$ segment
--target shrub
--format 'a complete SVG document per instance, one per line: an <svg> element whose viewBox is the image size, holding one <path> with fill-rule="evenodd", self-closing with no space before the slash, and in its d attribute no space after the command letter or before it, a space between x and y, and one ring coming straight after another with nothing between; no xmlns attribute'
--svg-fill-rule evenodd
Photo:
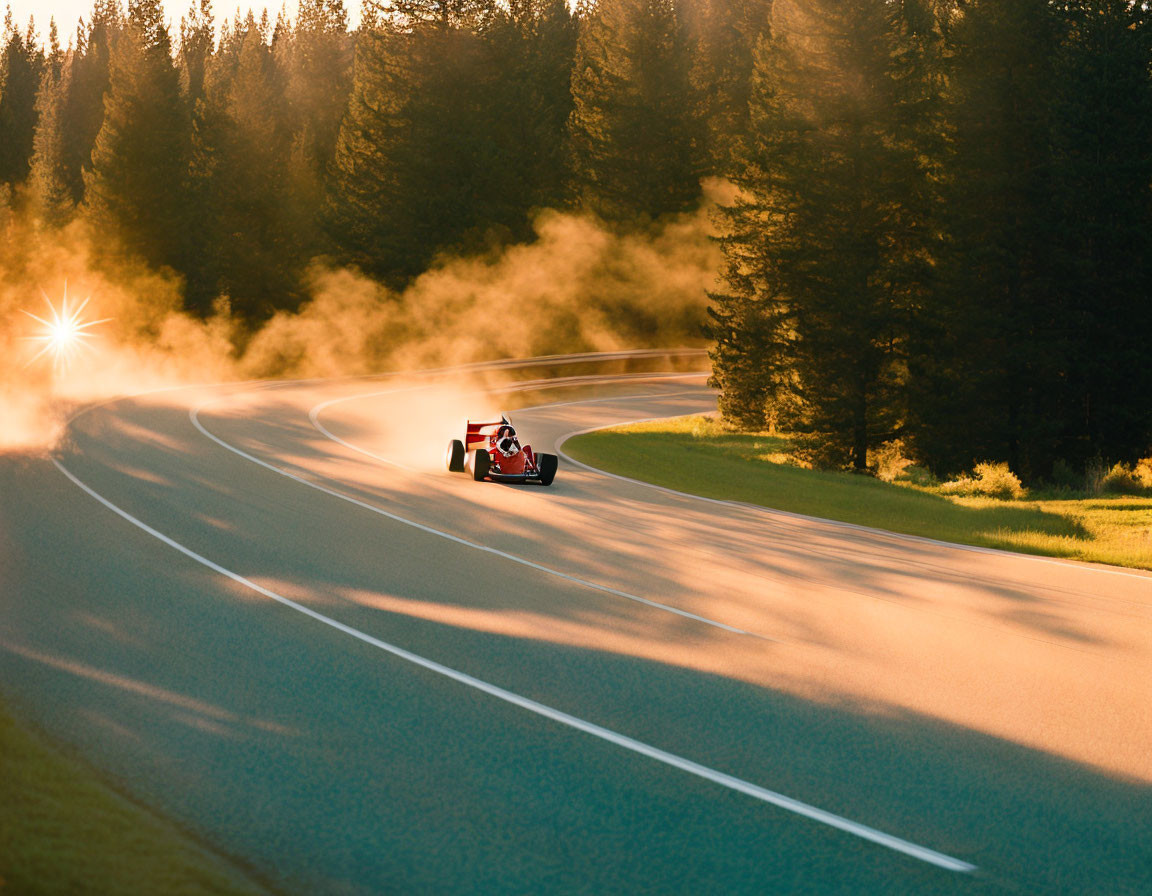
<svg viewBox="0 0 1152 896"><path fill-rule="evenodd" d="M1011 471L1006 463L996 463L986 462L975 465L972 475L941 485L941 491L947 494L962 496L986 496L1006 500L1021 498L1025 493L1019 478Z"/></svg>
<svg viewBox="0 0 1152 896"><path fill-rule="evenodd" d="M1135 467L1122 463L1115 464L1102 478L1101 487L1104 492L1116 494L1138 495L1143 494L1152 488L1152 458L1147 458L1140 461Z"/></svg>
<svg viewBox="0 0 1152 896"><path fill-rule="evenodd" d="M893 482L904 477L905 470L912 465L912 461L904 455L904 444L902 440L896 439L881 444L871 452L869 466L874 469L876 477L886 482Z"/></svg>
<svg viewBox="0 0 1152 896"><path fill-rule="evenodd" d="M830 434L811 432L796 435L793 440L793 453L801 465L810 468L824 470L842 470L848 468L849 458L848 451Z"/></svg>

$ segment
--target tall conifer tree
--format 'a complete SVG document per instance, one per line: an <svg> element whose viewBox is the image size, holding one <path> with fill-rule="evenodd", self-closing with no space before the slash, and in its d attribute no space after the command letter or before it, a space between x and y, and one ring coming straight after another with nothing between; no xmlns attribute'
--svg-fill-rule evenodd
<svg viewBox="0 0 1152 896"><path fill-rule="evenodd" d="M606 219L625 222L653 218L690 208L699 199L703 160L703 128L689 75L690 61L685 32L675 0L600 0L582 16L572 80L574 107L570 120L574 177L583 204Z"/></svg>
<svg viewBox="0 0 1152 896"><path fill-rule="evenodd" d="M79 23L71 48L61 57L58 78L42 81L38 104L40 116L36 132L31 177L33 199L39 212L49 223L62 224L71 218L84 195L83 170L91 165L91 151L103 121L104 109L103 102L109 81L109 54L110 42L121 26L119 10L114 0L101 0L95 5L90 26Z"/></svg>
<svg viewBox="0 0 1152 896"><path fill-rule="evenodd" d="M273 45L284 82L284 95L288 125L295 140L319 177L323 177L325 165L333 156L341 122L351 89L354 40L348 29L348 15L342 0L302 0L294 27L285 30Z"/></svg>
<svg viewBox="0 0 1152 896"><path fill-rule="evenodd" d="M347 12L341 0L303 0L294 27L281 26L273 38L273 54L283 85L282 117L290 136L291 145L285 175L287 179L285 218L300 254L311 258L330 249L322 230L322 215L336 143L351 89L354 39L347 29Z"/></svg>
<svg viewBox="0 0 1152 896"><path fill-rule="evenodd" d="M1018 0L1012 4L979 0L966 5L953 30L948 114L953 148L946 169L946 252L941 254L940 283L932 308L931 339L918 354L921 360L915 404L918 452L941 473L957 472L983 460L1005 461L1025 479L1045 474L1045 459L1033 454L1037 445L1052 442L1060 425L1053 411L1063 348L1053 342L1064 316L1058 283L1058 200L1056 163L1052 142L1058 52L1062 39L1059 11L1046 0Z"/></svg>
<svg viewBox="0 0 1152 896"><path fill-rule="evenodd" d="M217 240L212 252L212 262L218 273L217 287L230 298L233 311L250 324L264 321L278 308L293 307L299 299L296 275L301 261L285 214L290 136L283 114L283 83L273 61L267 30L250 16L232 35L234 48L225 51L208 87L212 109L218 114L212 187Z"/></svg>
<svg viewBox="0 0 1152 896"><path fill-rule="evenodd" d="M1056 154L1056 187L1060 202L1057 271L1063 306L1059 344L1064 353L1059 374L1061 386L1052 388L1049 412L1060 417L1062 426L1049 453L1076 467L1096 456L1131 462L1152 450L1152 258L1152 80L1149 76L1152 36L1147 10L1124 0L1081 0L1066 4L1067 35L1056 61L1053 146Z"/></svg>
<svg viewBox="0 0 1152 896"><path fill-rule="evenodd" d="M185 210L183 193L186 183L188 138L187 119L160 0L131 0L126 24L113 41L109 89L105 102L105 117L92 153L92 169L85 175L87 209L99 232L111 232L121 239L125 247L154 265L168 265L182 271L187 260L184 255Z"/></svg>
<svg viewBox="0 0 1152 896"><path fill-rule="evenodd" d="M104 100L110 86L112 45L124 24L118 0L96 0L89 25L80 24L77 29L70 88L65 98L64 126L66 134L65 145L74 202L80 203L84 196L84 182L80 172L91 168L93 147L104 122Z"/></svg>
<svg viewBox="0 0 1152 896"><path fill-rule="evenodd" d="M4 35L4 44L0 58L0 183L14 186L24 183L28 176L32 156L37 117L37 97L44 60L43 51L37 46L34 27L30 21L27 33L23 35L14 28L9 28Z"/></svg>
<svg viewBox="0 0 1152 896"><path fill-rule="evenodd" d="M869 448L898 434L904 420L908 342L927 289L932 200L928 163L932 94L922 66L922 46L899 7L882 0L844 4L830 0L776 0L771 36L761 44L756 63L747 167L737 179L744 197L727 212L731 227L723 242L728 258L728 292L713 296L714 382L722 388L724 410L744 423L762 422L766 412L809 434L813 450L825 461L865 470Z"/></svg>
<svg viewBox="0 0 1152 896"><path fill-rule="evenodd" d="M361 29L357 46L353 90L337 146L329 216L331 232L351 262L397 285L424 270L439 249L468 249L480 244L489 224L492 203L498 200L499 172L492 170L492 123L486 97L489 51L482 34L496 16L495 4L486 0L406 0L393 6L391 16L374 27Z"/></svg>
<svg viewBox="0 0 1152 896"><path fill-rule="evenodd" d="M180 32L180 42L177 59L183 93L189 110L194 110L196 103L203 97L205 70L214 50L214 19L211 0L193 0L187 12L181 19Z"/></svg>
<svg viewBox="0 0 1152 896"><path fill-rule="evenodd" d="M491 154L487 163L492 173L491 200L487 214L493 224L508 229L517 239L530 236L530 211L535 208L560 206L567 198L567 121L572 109L571 73L576 36L575 24L565 0L513 0L506 12L500 12L486 34L489 56L485 104L489 111Z"/></svg>
<svg viewBox="0 0 1152 896"><path fill-rule="evenodd" d="M755 50L760 38L767 31L772 0L696 0L684 4L686 24L692 61L691 76L705 128L707 167L710 173L729 174L739 163L739 145L748 130L750 91Z"/></svg>
<svg viewBox="0 0 1152 896"><path fill-rule="evenodd" d="M67 221L75 208L75 194L78 188L73 179L79 180L79 170L70 170L67 149L68 123L66 119L66 100L72 88L72 72L76 55L73 50L66 54L60 51L53 19L51 31L51 53L42 78L37 100L37 122L30 176L31 190L35 210L49 223L58 225Z"/></svg>

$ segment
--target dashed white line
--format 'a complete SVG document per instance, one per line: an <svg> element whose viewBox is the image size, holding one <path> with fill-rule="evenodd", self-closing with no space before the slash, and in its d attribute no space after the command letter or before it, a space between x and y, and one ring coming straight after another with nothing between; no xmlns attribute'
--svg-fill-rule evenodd
<svg viewBox="0 0 1152 896"><path fill-rule="evenodd" d="M146 524L99 494L75 476L57 460L52 462L72 482L104 506L135 526L198 563L237 583L282 605L396 657L512 705L635 753L808 819L948 871L966 873L977 870L973 864L854 821L650 745L509 691L374 637L272 591L210 560Z"/></svg>
<svg viewBox="0 0 1152 896"><path fill-rule="evenodd" d="M401 392L435 388L434 384L355 394L323 402L310 409L309 418L314 428L329 439L351 450L390 466L409 472L418 472L412 468L399 462L368 450L337 436L321 423L319 417L321 412L331 406L342 403L394 394ZM579 404L617 401L629 399L655 397L651 393L558 403L526 408L517 408L518 412L535 410L545 407L563 407ZM566 378L564 382L552 381L545 383L534 381L494 391L533 391L572 386L570 380ZM659 375L664 379L689 379L706 377L710 374L687 374L683 375ZM671 393L655 396L661 398L693 393ZM580 377L581 384L587 382L589 378ZM618 381L617 377L606 381ZM596 376L593 381L601 381Z"/></svg>
<svg viewBox="0 0 1152 896"><path fill-rule="evenodd" d="M200 412L212 402L206 402L190 410L190 419L196 429L213 442L247 460L280 475L389 519L478 551L484 552L586 588L619 597L732 633L767 640L772 639L675 607L559 571L516 555L474 542L407 518L302 477L252 455L220 438L205 428L199 419Z"/></svg>

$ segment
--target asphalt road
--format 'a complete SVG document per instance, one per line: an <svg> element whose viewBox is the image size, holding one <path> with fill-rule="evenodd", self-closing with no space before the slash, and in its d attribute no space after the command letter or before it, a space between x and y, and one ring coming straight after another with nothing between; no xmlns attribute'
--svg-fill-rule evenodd
<svg viewBox="0 0 1152 896"><path fill-rule="evenodd" d="M1151 893L1152 875L1152 575L962 548L668 493L563 462L552 488L483 485L442 470L443 445L464 420L525 401L522 386L473 370L450 376L231 386L154 394L94 407L72 421L69 443L53 458L0 458L0 692L14 708L130 791L289 893ZM525 440L546 451L576 430L715 408L700 376L625 376L593 381L584 376L553 383L511 416Z"/></svg>

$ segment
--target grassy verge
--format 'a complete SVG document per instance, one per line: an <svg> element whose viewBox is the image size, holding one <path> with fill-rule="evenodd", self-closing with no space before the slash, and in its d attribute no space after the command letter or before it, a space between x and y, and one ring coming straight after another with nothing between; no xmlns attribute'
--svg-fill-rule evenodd
<svg viewBox="0 0 1152 896"><path fill-rule="evenodd" d="M1152 570L1152 498L1126 497L1082 499L1050 498L1016 500L947 496L925 488L840 473L809 470L788 463L788 440L762 434L729 433L710 418L689 417L617 428L575 437L564 448L574 457L593 466L674 489L714 498L742 501L787 511L954 542Z"/></svg>
<svg viewBox="0 0 1152 896"><path fill-rule="evenodd" d="M89 769L61 754L41 737L15 723L0 706L0 894L142 894L169 894L181 896L264 893L263 889L166 822L113 792Z"/></svg>

